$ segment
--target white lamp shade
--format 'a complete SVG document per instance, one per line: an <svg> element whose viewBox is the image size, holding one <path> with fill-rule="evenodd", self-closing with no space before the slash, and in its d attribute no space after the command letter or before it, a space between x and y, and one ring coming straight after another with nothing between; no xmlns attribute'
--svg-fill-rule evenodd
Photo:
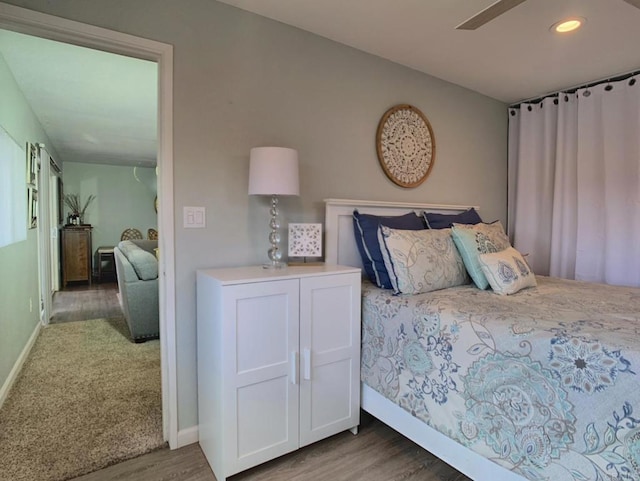
<svg viewBox="0 0 640 481"><path fill-rule="evenodd" d="M257 147L250 150L249 195L299 195L299 178L298 155L297 151L289 148L275 147Z"/></svg>

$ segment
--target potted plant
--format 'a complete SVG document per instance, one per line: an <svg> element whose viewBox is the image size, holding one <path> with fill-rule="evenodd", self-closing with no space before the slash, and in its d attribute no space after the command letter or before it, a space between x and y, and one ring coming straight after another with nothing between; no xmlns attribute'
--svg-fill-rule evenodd
<svg viewBox="0 0 640 481"><path fill-rule="evenodd" d="M82 225L87 208L96 197L93 194L89 195L84 203L81 202L81 197L77 194L66 194L64 197L64 203L69 208L70 212L68 219L68 224Z"/></svg>

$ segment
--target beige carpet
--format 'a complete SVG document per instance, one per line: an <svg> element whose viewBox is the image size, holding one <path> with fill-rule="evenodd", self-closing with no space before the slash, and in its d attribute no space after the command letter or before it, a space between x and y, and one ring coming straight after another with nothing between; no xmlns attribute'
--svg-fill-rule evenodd
<svg viewBox="0 0 640 481"><path fill-rule="evenodd" d="M160 349L158 340L135 344L128 340L128 331L123 319L100 319L50 325L42 330L20 376L0 411L0 481L59 481L69 479L142 454L164 445L162 437Z"/></svg>

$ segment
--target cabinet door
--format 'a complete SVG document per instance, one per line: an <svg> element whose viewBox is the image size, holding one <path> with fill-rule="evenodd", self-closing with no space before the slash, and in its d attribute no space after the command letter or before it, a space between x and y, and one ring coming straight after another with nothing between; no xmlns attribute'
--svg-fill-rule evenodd
<svg viewBox="0 0 640 481"><path fill-rule="evenodd" d="M360 387L360 275L356 273L302 278L300 285L300 340L301 362L300 419L300 445L303 446L359 425Z"/></svg>
<svg viewBox="0 0 640 481"><path fill-rule="evenodd" d="M262 282L225 287L223 315L225 352L223 363L225 367L225 390L224 408L225 416L227 476L294 450L298 447L299 379L297 375L298 363L299 315L298 279L280 281Z"/></svg>

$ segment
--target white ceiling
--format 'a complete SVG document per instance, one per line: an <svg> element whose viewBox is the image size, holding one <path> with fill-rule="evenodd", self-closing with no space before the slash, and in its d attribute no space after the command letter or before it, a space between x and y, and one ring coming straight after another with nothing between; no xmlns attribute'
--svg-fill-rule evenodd
<svg viewBox="0 0 640 481"><path fill-rule="evenodd" d="M474 31L455 30L457 26L494 2L489 0L219 0L225 3L286 23L468 88L508 103L540 96L548 93L635 70L640 67L640 10L621 0L528 0ZM587 19L586 25L578 31L562 36L549 32L550 25L569 16L581 16Z"/></svg>
<svg viewBox="0 0 640 481"><path fill-rule="evenodd" d="M20 88L63 162L81 162L120 165L156 166L157 148L157 69L156 63L66 44L0 29L0 51Z"/></svg>

